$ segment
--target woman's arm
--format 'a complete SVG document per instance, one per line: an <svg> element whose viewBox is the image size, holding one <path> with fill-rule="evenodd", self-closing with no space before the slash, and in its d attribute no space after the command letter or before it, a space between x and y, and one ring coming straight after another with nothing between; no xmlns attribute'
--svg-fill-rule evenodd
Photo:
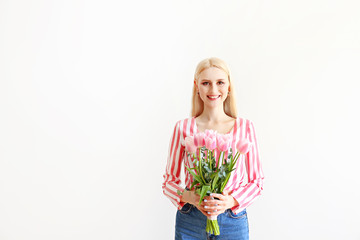
<svg viewBox="0 0 360 240"><path fill-rule="evenodd" d="M263 189L264 174L263 174L261 162L260 163L259 149L256 137L254 125L251 121L248 121L247 132L249 140L253 143L249 151L246 155L245 161L248 178L248 183L244 186L240 186L234 190L231 194L236 200L238 205L231 208L235 212L241 208L242 209L248 207L261 193Z"/></svg>
<svg viewBox="0 0 360 240"><path fill-rule="evenodd" d="M179 209L183 207L185 203L180 201L181 199L181 195L178 195L178 191L183 194L184 190L185 189L180 186L181 182L180 176L182 163L184 154L184 146L181 145L181 124L180 126L181 121L178 121L175 126L170 141L165 174L163 176L164 180L162 186L163 192L165 196L169 198L172 203Z"/></svg>

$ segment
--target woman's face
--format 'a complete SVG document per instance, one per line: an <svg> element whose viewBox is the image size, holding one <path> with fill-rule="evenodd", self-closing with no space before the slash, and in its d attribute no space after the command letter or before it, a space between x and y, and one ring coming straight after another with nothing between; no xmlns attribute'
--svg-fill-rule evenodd
<svg viewBox="0 0 360 240"><path fill-rule="evenodd" d="M228 76L223 70L215 67L211 67L203 71L202 71L197 82L195 80L194 83L197 87L200 97L206 106L210 107L215 107L224 102L227 97L229 90L230 92Z"/></svg>

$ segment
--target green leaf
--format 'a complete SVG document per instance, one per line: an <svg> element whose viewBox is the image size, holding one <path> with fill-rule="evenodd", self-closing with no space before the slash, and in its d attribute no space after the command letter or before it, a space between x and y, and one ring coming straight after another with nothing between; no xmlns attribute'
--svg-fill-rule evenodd
<svg viewBox="0 0 360 240"><path fill-rule="evenodd" d="M212 190L214 190L216 186L217 182L219 178L219 176L217 173L212 183Z"/></svg>
<svg viewBox="0 0 360 240"><path fill-rule="evenodd" d="M186 167L189 172L194 178L196 180L200 183L205 184L199 176L197 175L186 166Z"/></svg>
<svg viewBox="0 0 360 240"><path fill-rule="evenodd" d="M226 177L225 181L221 184L221 187L220 192L222 193L231 175L229 173Z"/></svg>
<svg viewBox="0 0 360 240"><path fill-rule="evenodd" d="M210 174L210 178L213 179L214 179L217 174L218 176L218 172L213 172Z"/></svg>
<svg viewBox="0 0 360 240"><path fill-rule="evenodd" d="M191 185L190 189L193 189L194 186L199 183L197 180L194 180L192 184Z"/></svg>
<svg viewBox="0 0 360 240"><path fill-rule="evenodd" d="M204 197L207 192L208 191L210 190L210 186L208 185L204 185L201 189L200 195L199 206L200 206L202 202Z"/></svg>
<svg viewBox="0 0 360 240"><path fill-rule="evenodd" d="M196 194L200 195L201 191L201 188L197 188L199 189L196 189L195 193L196 191Z"/></svg>

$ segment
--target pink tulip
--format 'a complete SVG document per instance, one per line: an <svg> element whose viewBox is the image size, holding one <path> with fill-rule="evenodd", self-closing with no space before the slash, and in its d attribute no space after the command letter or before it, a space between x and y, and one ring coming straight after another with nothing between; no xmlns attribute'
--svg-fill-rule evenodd
<svg viewBox="0 0 360 240"><path fill-rule="evenodd" d="M236 145L237 150L242 154L245 154L249 151L252 144L251 142L250 142L245 138L241 139L240 139L238 143Z"/></svg>
<svg viewBox="0 0 360 240"><path fill-rule="evenodd" d="M205 134L202 132L200 132L194 135L194 143L196 147L201 147L205 145Z"/></svg>
<svg viewBox="0 0 360 240"><path fill-rule="evenodd" d="M196 153L197 148L196 147L194 143L194 138L193 136L189 136L185 138L185 148L187 152L192 153Z"/></svg>
<svg viewBox="0 0 360 240"><path fill-rule="evenodd" d="M210 150L212 150L216 148L216 136L212 137L207 136L206 138L205 136L205 147Z"/></svg>
<svg viewBox="0 0 360 240"><path fill-rule="evenodd" d="M205 135L208 137L216 137L217 133L216 131L210 129L206 129L205 131Z"/></svg>
<svg viewBox="0 0 360 240"><path fill-rule="evenodd" d="M204 134L205 134L204 140L205 142L205 147L210 150L212 150L216 148L216 131L207 129Z"/></svg>
<svg viewBox="0 0 360 240"><path fill-rule="evenodd" d="M227 135L219 134L221 135L217 135L217 145L220 151L228 151L229 148L231 144L232 138L231 140L231 135L229 134L225 134Z"/></svg>

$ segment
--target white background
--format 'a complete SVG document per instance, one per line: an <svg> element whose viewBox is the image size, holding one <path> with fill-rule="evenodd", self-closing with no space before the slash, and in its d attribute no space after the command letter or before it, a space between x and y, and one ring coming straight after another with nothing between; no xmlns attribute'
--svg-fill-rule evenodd
<svg viewBox="0 0 360 240"><path fill-rule="evenodd" d="M176 121L189 117L193 76L197 63L207 57L215 56L223 59L229 64L236 87L239 115L254 122L261 152L261 158L266 179L263 195L248 208L251 240L287 240L308 239L345 240L360 239L359 221L360 207L359 152L359 111L360 21L358 1L305 0L301 1L272 0L218 1L211 0L151 1L0 0L0 240L32 240L173 239L176 209L162 193L161 185L163 180L170 137Z"/></svg>

